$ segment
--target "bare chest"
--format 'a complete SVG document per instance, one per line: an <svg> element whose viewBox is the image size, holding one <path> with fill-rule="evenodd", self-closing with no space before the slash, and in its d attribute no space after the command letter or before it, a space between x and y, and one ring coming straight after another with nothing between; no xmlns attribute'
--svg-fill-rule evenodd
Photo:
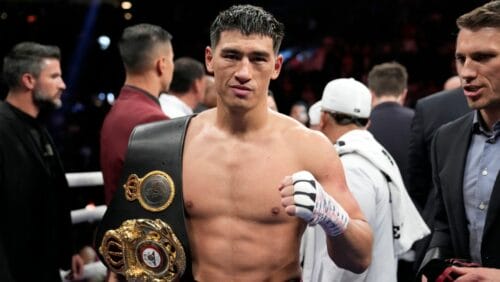
<svg viewBox="0 0 500 282"><path fill-rule="evenodd" d="M234 144L230 145L221 143L208 146L203 149L186 150L184 154L183 179L184 200L189 216L196 218L211 217L224 217L257 222L277 222L290 220L281 205L281 199L278 188L283 177L293 171L293 161L286 158L287 154L284 149L276 144L265 146L261 144Z"/></svg>

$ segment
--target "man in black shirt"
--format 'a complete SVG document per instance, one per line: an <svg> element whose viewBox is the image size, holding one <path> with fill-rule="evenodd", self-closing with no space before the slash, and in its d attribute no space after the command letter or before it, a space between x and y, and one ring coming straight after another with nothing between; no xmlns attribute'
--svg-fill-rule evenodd
<svg viewBox="0 0 500 282"><path fill-rule="evenodd" d="M59 270L72 268L74 277L79 278L84 263L78 255L72 256L71 225L70 208L68 198L69 189L61 162L54 145L45 127L37 118L42 109L51 107L56 108L61 106L61 96L66 86L62 78L59 48L31 42L23 42L14 46L4 59L3 68L3 78L9 89L6 100L0 103L0 200L0 212L3 216L3 226L0 232L0 281L61 281Z"/></svg>

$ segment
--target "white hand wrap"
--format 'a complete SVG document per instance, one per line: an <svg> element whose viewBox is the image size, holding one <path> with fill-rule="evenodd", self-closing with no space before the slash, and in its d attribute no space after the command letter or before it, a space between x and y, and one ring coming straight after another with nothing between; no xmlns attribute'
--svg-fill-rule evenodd
<svg viewBox="0 0 500 282"><path fill-rule="evenodd" d="M336 200L326 193L319 182L317 182L313 175L307 171L300 171L292 175L294 190L294 201L296 208L296 216L297 216L305 220L311 226L318 224L324 229L327 235L332 236L336 236L342 234L346 230L349 220L348 214Z"/></svg>

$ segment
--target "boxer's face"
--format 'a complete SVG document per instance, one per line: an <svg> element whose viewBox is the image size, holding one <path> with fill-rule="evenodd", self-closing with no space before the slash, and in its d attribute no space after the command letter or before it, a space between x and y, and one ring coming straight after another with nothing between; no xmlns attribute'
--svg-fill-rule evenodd
<svg viewBox="0 0 500 282"><path fill-rule="evenodd" d="M256 105L260 105L267 108L267 96L270 80L277 78L279 74L283 60L281 55L276 55L273 50L273 42L271 37L256 34L244 35L237 31L231 30L222 32L218 43L214 49L208 46L205 53L207 68L209 71L214 73L216 90L223 103L229 106L245 108L251 108Z"/></svg>

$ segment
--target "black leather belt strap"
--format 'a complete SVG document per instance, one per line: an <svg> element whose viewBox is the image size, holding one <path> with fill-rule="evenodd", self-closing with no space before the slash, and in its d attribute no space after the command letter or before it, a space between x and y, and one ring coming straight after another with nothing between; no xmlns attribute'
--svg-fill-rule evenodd
<svg viewBox="0 0 500 282"><path fill-rule="evenodd" d="M131 219L159 219L170 226L184 248L186 256L186 268L182 277L181 281L192 281L191 261L189 244L185 222L182 188L182 157L185 134L187 127L192 116L186 116L165 121L155 122L137 126L132 133L129 142L128 149L122 174L120 180L120 186L117 190L100 223L95 238L95 247L99 248L107 231L117 229L125 221ZM170 176L175 186L175 195L171 203L166 209L158 211L146 210L137 200L131 201L126 197L124 189L121 185L125 184L130 175L135 174L142 177L152 171L159 171L164 172ZM99 254L104 263L102 254Z"/></svg>

